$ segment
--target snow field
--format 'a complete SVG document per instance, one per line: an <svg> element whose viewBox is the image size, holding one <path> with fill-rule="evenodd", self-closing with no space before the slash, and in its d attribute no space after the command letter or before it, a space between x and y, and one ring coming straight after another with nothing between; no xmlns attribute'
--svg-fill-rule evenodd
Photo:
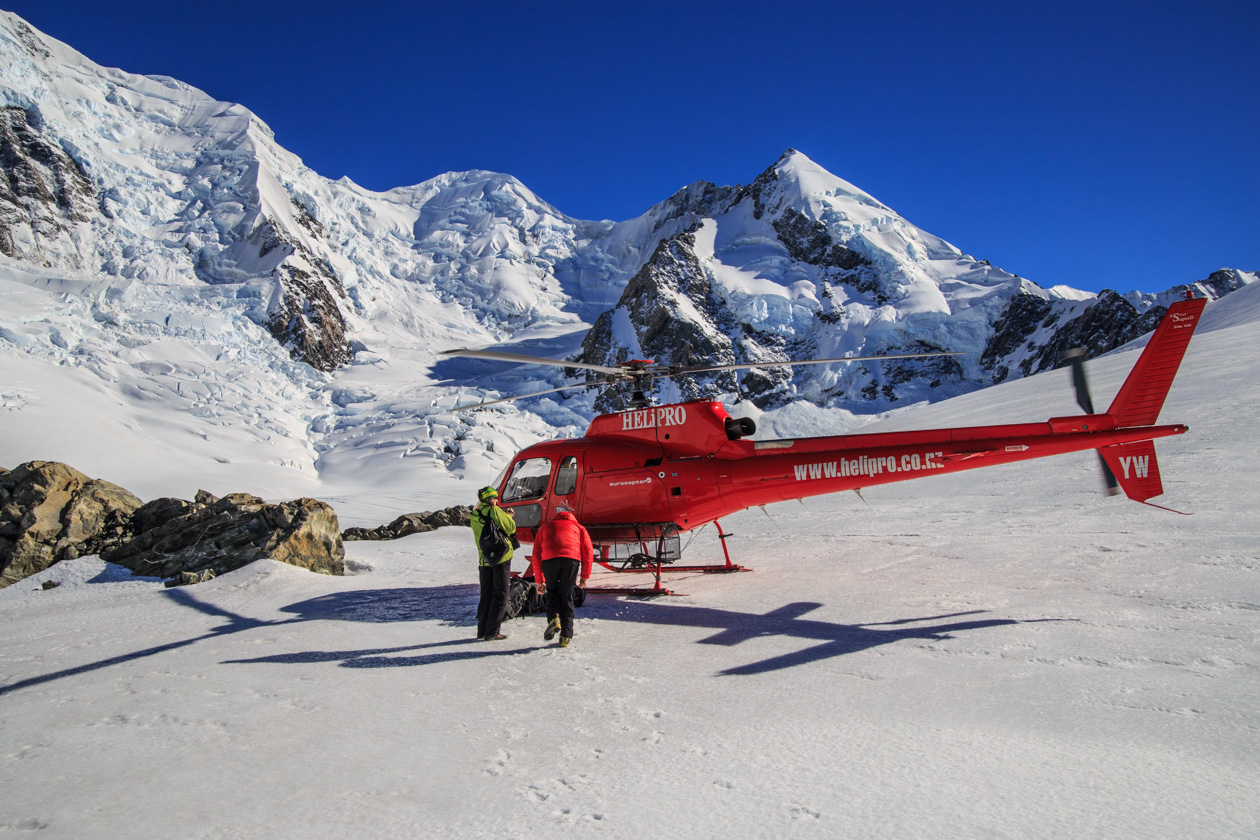
<svg viewBox="0 0 1260 840"><path fill-rule="evenodd" d="M586 836L1247 838L1260 829L1256 642L1260 629L1260 542L1250 514L1260 500L1250 461L1257 425L1255 317L1256 294L1249 287L1210 307L1161 417L1191 424L1191 434L1158 442L1168 506L1194 512L1188 518L1100 495L1095 460L1087 453L870 489L864 502L851 493L747 511L725 521L734 558L752 573L672 576L667 585L686 596L645 600L592 595L580 613L572 648L544 647L541 616L508 622L506 643L472 642L476 597L469 535L449 528L388 543L349 543L347 577L338 580L264 561L197 587L169 590L83 557L0 592L7 638L0 674L0 826L55 837L507 837ZM971 424L1069 414L1070 382L1060 371L892 417L882 426ZM1137 356L1124 351L1089 364L1096 402L1106 403ZM694 536L688 561L721 559L711 528Z"/></svg>

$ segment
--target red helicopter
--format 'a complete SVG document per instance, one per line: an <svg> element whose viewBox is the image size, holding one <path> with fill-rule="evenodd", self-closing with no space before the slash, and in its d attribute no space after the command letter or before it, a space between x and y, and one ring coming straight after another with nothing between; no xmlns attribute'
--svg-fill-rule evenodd
<svg viewBox="0 0 1260 840"><path fill-rule="evenodd" d="M531 543L536 529L561 507L569 509L590 532L601 565L613 571L654 572L654 594L673 594L659 585L663 565L674 571L741 571L731 560L720 518L754 506L1090 449L1098 450L1109 494L1123 490L1130 499L1144 503L1163 492L1153 439L1188 432L1188 425L1154 425L1207 300L1188 297L1171 305L1107 412L1095 414L1084 375L1082 351L1069 352L1078 403L1085 414L1032 423L778 440L750 440L756 426L750 418L733 418L718 401L695 401L651 407L642 394L653 378L769 365L765 363L682 368L637 359L610 367L483 350L449 350L444 355L588 369L604 375L589 382L457 408L466 410L558 391L630 381L634 394L627 411L596 416L583 437L542 442L520 451L496 482L502 506L516 517L518 539ZM715 522L726 560L724 565L676 566L681 557L679 534ZM774 363L785 365L881 360L955 354L936 353ZM603 591L642 593L646 590L599 589Z"/></svg>

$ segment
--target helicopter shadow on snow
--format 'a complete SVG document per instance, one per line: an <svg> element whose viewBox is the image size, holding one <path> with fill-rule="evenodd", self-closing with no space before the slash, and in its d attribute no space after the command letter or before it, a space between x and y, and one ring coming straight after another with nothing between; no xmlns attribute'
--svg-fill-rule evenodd
<svg viewBox="0 0 1260 840"><path fill-rule="evenodd" d="M161 595L175 603L222 622L201 634L159 643L62 670L36 675L0 686L0 696L67 678L178 651L205 641L223 638L257 629L278 627L321 620L379 623L443 620L450 626L475 626L475 609L478 593L477 585L349 591L310 599L282 608L293 617L275 620L254 618L231 611L198 596L185 587L166 589ZM351 667L375 667L394 664L425 664L438 661L529 652L525 650L490 649L480 645L474 652L461 650L407 657L407 661L397 661L390 654L445 647L458 647L477 642L467 637L448 641L391 648L347 651L308 651L254 659L230 660L226 663L274 662L289 663L333 661Z"/></svg>
<svg viewBox="0 0 1260 840"><path fill-rule="evenodd" d="M754 638L781 636L816 642L805 649L720 671L719 675L753 675L807 664L906 639L944 640L956 633L999 626L1074 619L985 619L925 624L984 613L977 611L853 625L803 618L822 604L795 602L763 614L642 600L616 600L588 599L578 618L710 629L717 631L696 643L733 646ZM329 594L288 605L280 611L292 616L275 620L259 619L237 614L182 589L167 590L164 595L180 605L225 622L200 635L159 644L60 671L35 676L0 687L1 695L68 677L179 650L196 643L262 628L272 628L314 621L341 621L371 624L439 621L450 627L473 628L479 587L470 585L355 590ZM331 662L353 668L410 667L444 662L528 654L539 648L490 645L469 637L386 648L292 652L255 658L226 660L223 664L289 664ZM526 626L510 621L505 627L508 632Z"/></svg>
<svg viewBox="0 0 1260 840"><path fill-rule="evenodd" d="M699 639L696 643L733 647L751 639L781 636L815 643L809 647L717 672L723 676L750 676L808 664L908 639L940 641L951 639L958 633L995 627L1034 623L1068 621L1073 619L1028 619L988 618L949 622L945 620L987 614L981 610L859 624L845 624L803 617L825 605L814 602L794 602L764 613L747 613L713 608L685 606L649 601L631 601L618 604L598 619L713 629L715 634Z"/></svg>
<svg viewBox="0 0 1260 840"><path fill-rule="evenodd" d="M844 624L803 617L824 605L810 602L791 603L766 613L752 613L643 600L589 601L578 613L578 618L711 629L717 632L695 642L733 647L751 639L778 636L815 642L807 648L718 672L724 676L748 676L803 665L907 639L946 640L958 633L994 627L1070 619L1032 619L976 618L960 621L946 621L985 614L982 610L860 624ZM293 621L332 620L375 623L444 620L453 627L470 624L452 617L458 614L468 615L476 599L476 586L365 590L325 595L285 607L282 611L295 614ZM396 647L353 650L296 652L230 662L235 663L287 663L338 662L343 668L410 667L449 661L524 654L538 649L489 646L469 638ZM509 633L523 626L511 620L503 628Z"/></svg>

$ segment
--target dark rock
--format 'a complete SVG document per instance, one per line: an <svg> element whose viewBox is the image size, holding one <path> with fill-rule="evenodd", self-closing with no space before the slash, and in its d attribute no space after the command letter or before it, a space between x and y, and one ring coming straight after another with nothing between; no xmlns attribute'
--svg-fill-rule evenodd
<svg viewBox="0 0 1260 840"><path fill-rule="evenodd" d="M94 189L80 163L69 156L54 137L46 136L45 126L37 109L9 106L0 108L0 252L17 259L32 259L34 254L22 253L12 231L25 226L43 239L54 240L66 235L75 223L88 220L94 213Z"/></svg>
<svg viewBox="0 0 1260 840"><path fill-rule="evenodd" d="M1002 315L994 322L990 336L981 356L981 366L992 371L998 362L1016 351L1038 328L1039 323L1051 313L1052 305L1049 300L1036 295L1021 292L1010 299ZM1002 367L1003 374L999 377L995 374L994 382L999 382L1006 378L1007 367Z"/></svg>
<svg viewBox="0 0 1260 840"><path fill-rule="evenodd" d="M186 501L174 498L160 498L145 504L135 511L130 522L130 533L135 534L149 532L169 521L182 517L192 505Z"/></svg>
<svg viewBox="0 0 1260 840"><path fill-rule="evenodd" d="M90 478L67 465L55 462L32 461L0 474L0 587L8 586L61 560L101 553L122 541L133 512L142 506L140 500L126 490L111 483Z"/></svg>
<svg viewBox="0 0 1260 840"><path fill-rule="evenodd" d="M214 578L216 574L210 569L206 569L198 573L185 571L178 573L176 576L166 581L164 585L168 588L190 585L205 582Z"/></svg>
<svg viewBox="0 0 1260 840"><path fill-rule="evenodd" d="M449 526L470 526L472 507L462 505L450 507L440 511L404 514L388 524L371 529L356 527L346 529L342 535L343 539L349 541L390 540L416 533L422 533Z"/></svg>
<svg viewBox="0 0 1260 840"><path fill-rule="evenodd" d="M225 255L237 248L256 248L260 264L272 266L270 273L281 292L267 314L264 325L294 358L324 372L329 372L351 361L353 353L346 331L346 322L338 301L347 297L343 282L329 261L317 255L274 219L264 216L257 222L224 231L220 243L205 246L197 252L193 266L195 274L205 283L216 284L240 282L240 272L236 262ZM325 230L305 207L290 197L298 213L296 222L314 237L321 237ZM243 194L240 199L245 202L255 200Z"/></svg>
<svg viewBox="0 0 1260 840"><path fill-rule="evenodd" d="M295 266L284 264L276 271L283 293L283 301L269 315L266 326L276 339L288 349L293 358L302 361L323 372L330 372L349 362L353 355L346 334L345 319L329 287L329 280L335 280L338 291L341 284L326 271L313 274Z"/></svg>
<svg viewBox="0 0 1260 840"><path fill-rule="evenodd" d="M1214 300L1240 288L1245 284L1240 271L1232 269L1221 269L1214 272L1206 279L1195 284L1199 291ZM1185 291L1180 287L1174 287L1174 291Z"/></svg>
<svg viewBox="0 0 1260 840"><path fill-rule="evenodd" d="M1085 359L1092 359L1123 345L1154 329L1167 311L1164 306L1153 306L1140 314L1134 305L1114 291L1105 289L1099 295L1096 301L1080 315L1059 327L1049 339L1040 343L1032 354L1019 364L1024 376L1064 366L1063 357L1067 350L1079 347L1085 350Z"/></svg>
<svg viewBox="0 0 1260 840"><path fill-rule="evenodd" d="M964 370L955 357L939 356L931 358L894 360L882 364L880 368L883 383L882 390L886 398L893 402L897 401L896 387L914 381L924 382L931 388L939 387L946 382L957 383L962 382ZM923 354L947 352L947 347L923 340L915 340L892 350L890 355L903 354Z"/></svg>
<svg viewBox="0 0 1260 840"><path fill-rule="evenodd" d="M343 573L344 549L335 512L326 503L306 498L273 505L247 493L233 493L210 503L186 502L176 499L158 499L137 510L133 522L133 536L125 543L101 554L103 560L124 566L139 575L175 578L184 572L222 574L264 557L322 573L338 575Z"/></svg>
<svg viewBox="0 0 1260 840"><path fill-rule="evenodd" d="M873 265L870 259L846 246L834 242L826 227L822 222L810 220L805 214L793 208L788 208L781 217L773 221L773 227L792 258L813 265L836 268L846 272Z"/></svg>
<svg viewBox="0 0 1260 840"><path fill-rule="evenodd" d="M692 227L703 218L716 216L725 210L741 194L742 187L717 186L711 182L700 181L678 191L665 202L660 215L652 230L653 236L670 222L678 221L684 227Z"/></svg>
<svg viewBox="0 0 1260 840"><path fill-rule="evenodd" d="M640 350L656 362L689 366L699 364L731 364L738 361L730 335L738 332L738 327L723 315L725 308L714 300L709 279L694 253L695 233L687 232L660 242L652 256L628 283L616 308L625 311L634 327ZM619 344L613 337L614 311L600 315L584 340L580 360L594 364L617 365L631 357L632 349ZM680 378L674 381L685 399L716 398L721 392L736 390L736 378L726 373ZM596 406L602 410L623 408L619 395L610 389L597 397ZM680 306L685 299L691 306Z"/></svg>

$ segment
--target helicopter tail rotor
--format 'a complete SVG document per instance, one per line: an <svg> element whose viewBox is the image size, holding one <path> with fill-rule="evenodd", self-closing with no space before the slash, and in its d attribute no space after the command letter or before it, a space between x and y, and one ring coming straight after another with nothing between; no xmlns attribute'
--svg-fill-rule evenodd
<svg viewBox="0 0 1260 840"><path fill-rule="evenodd" d="M1084 367L1085 349L1077 346L1066 351L1063 357L1071 366L1073 383L1078 404L1086 414L1095 414ZM1098 457L1104 488L1104 494L1109 496L1118 495L1121 491L1118 481L1100 451Z"/></svg>

